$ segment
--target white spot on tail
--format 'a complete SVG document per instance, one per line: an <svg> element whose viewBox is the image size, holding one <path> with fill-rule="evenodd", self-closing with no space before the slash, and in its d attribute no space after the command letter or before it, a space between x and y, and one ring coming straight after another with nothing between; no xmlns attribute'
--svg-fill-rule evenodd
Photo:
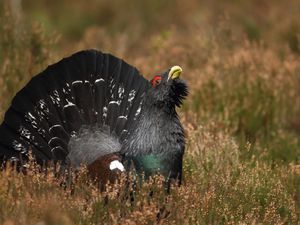
<svg viewBox="0 0 300 225"><path fill-rule="evenodd" d="M35 120L35 117L29 112L28 111L28 116L33 120Z"/></svg>
<svg viewBox="0 0 300 225"><path fill-rule="evenodd" d="M41 109L43 109L49 111L49 110L46 105L45 100L41 99L40 99L38 103L39 103L40 110Z"/></svg>
<svg viewBox="0 0 300 225"><path fill-rule="evenodd" d="M21 151L19 152L23 153L27 152L26 148L20 143L16 140L15 139L12 143L13 148L17 151Z"/></svg>
<svg viewBox="0 0 300 225"><path fill-rule="evenodd" d="M20 126L19 130L17 131L19 131L21 136L24 137L29 140L31 139L31 134L29 130L22 126Z"/></svg>
<svg viewBox="0 0 300 225"><path fill-rule="evenodd" d="M103 117L106 118L107 116L107 107L105 105L103 108Z"/></svg>
<svg viewBox="0 0 300 225"><path fill-rule="evenodd" d="M32 127L37 128L37 122L35 117L29 112L28 111L25 115L26 120L30 122L32 126Z"/></svg>
<svg viewBox="0 0 300 225"><path fill-rule="evenodd" d="M109 167L111 171L115 169L118 169L123 172L124 170L125 172L125 169L123 165L120 161L116 160L115 160L111 162L109 166Z"/></svg>
<svg viewBox="0 0 300 225"><path fill-rule="evenodd" d="M16 157L11 157L9 160L12 162L16 162L20 160Z"/></svg>
<svg viewBox="0 0 300 225"><path fill-rule="evenodd" d="M60 106L60 102L61 100L59 96L59 94L57 90L55 90L54 92L53 90L53 95L50 95L50 97L53 103L59 106Z"/></svg>
<svg viewBox="0 0 300 225"><path fill-rule="evenodd" d="M72 85L78 84L82 84L83 82L81 80L77 80L77 81L72 82Z"/></svg>
<svg viewBox="0 0 300 225"><path fill-rule="evenodd" d="M66 98L67 104L63 107L66 108L72 106L76 105L75 104L71 102L67 99Z"/></svg>
<svg viewBox="0 0 300 225"><path fill-rule="evenodd" d="M54 142L57 138L58 137L54 137L52 138L48 141L48 145L51 145L51 142Z"/></svg>
<svg viewBox="0 0 300 225"><path fill-rule="evenodd" d="M95 82L95 84L99 82L104 82L105 80L101 78L100 79L96 79Z"/></svg>
<svg viewBox="0 0 300 225"><path fill-rule="evenodd" d="M142 101L141 101L137 110L135 114L135 118L140 114L142 106Z"/></svg>
<svg viewBox="0 0 300 225"><path fill-rule="evenodd" d="M35 106L34 111L37 113L39 121L42 121L44 118L45 117L49 114L49 109L46 104L44 99L40 99L38 102L38 104L39 105Z"/></svg>
<svg viewBox="0 0 300 225"><path fill-rule="evenodd" d="M136 112L135 115L136 118L140 113L141 109L141 107L139 107Z"/></svg>
<svg viewBox="0 0 300 225"><path fill-rule="evenodd" d="M111 101L110 100L109 105L111 104L115 104L120 105L121 101L122 100L117 100L119 101Z"/></svg>
<svg viewBox="0 0 300 225"><path fill-rule="evenodd" d="M49 128L49 132L51 132L52 129L56 127L63 127L61 125L57 124L55 125L54 125Z"/></svg>
<svg viewBox="0 0 300 225"><path fill-rule="evenodd" d="M131 90L128 97L128 102L131 104L136 94L136 91L135 90Z"/></svg>
<svg viewBox="0 0 300 225"><path fill-rule="evenodd" d="M90 81L86 80L85 79L84 84L89 84L91 87L91 85Z"/></svg>
<svg viewBox="0 0 300 225"><path fill-rule="evenodd" d="M124 94L124 90L125 91L123 86L120 86L118 89L118 97L122 99Z"/></svg>

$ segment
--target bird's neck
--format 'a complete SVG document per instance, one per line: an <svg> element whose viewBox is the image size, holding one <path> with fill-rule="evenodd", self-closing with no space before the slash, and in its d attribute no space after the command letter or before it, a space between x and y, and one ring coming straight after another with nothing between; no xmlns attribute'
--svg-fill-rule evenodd
<svg viewBox="0 0 300 225"><path fill-rule="evenodd" d="M125 151L131 155L140 155L162 153L167 153L174 150L175 151L173 144L177 141L174 137L174 133L184 136L182 127L175 109L170 111L163 110L154 106L152 107L143 107L139 116L133 123L129 131L127 142L128 149Z"/></svg>

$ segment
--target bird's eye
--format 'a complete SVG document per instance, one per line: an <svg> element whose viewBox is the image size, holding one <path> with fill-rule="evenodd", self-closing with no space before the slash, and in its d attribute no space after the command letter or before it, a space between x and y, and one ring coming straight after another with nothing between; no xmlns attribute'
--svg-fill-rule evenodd
<svg viewBox="0 0 300 225"><path fill-rule="evenodd" d="M160 85L161 80L161 76L158 75L154 77L151 82L153 87L156 87L159 83Z"/></svg>

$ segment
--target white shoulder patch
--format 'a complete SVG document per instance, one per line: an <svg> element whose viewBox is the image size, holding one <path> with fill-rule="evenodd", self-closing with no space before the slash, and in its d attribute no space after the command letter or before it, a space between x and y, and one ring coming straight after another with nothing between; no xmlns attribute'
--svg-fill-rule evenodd
<svg viewBox="0 0 300 225"><path fill-rule="evenodd" d="M124 170L125 172L125 169L123 165L120 161L116 160L115 160L111 162L109 166L110 170L118 169L123 172Z"/></svg>

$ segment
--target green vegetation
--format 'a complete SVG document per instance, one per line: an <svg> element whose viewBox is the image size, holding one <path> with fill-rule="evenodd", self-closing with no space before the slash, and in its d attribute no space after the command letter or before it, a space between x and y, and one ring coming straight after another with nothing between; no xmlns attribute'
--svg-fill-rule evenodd
<svg viewBox="0 0 300 225"><path fill-rule="evenodd" d="M132 203L124 187L124 181L100 194L86 176L84 168L71 186L63 187L61 178L56 178L54 169L50 168L47 172L37 173L38 167L31 162L27 176L10 171L1 171L0 176L0 224L7 224L215 224L300 224L300 65L300 2L296 0L284 1L201 1L190 0L183 3L179 1L140 0L95 1L43 0L39 1L29 0L23 1L22 8L14 7L9 0L0 2L0 118L2 118L13 96L30 78L48 65L80 49L94 48L113 53L139 68L148 78L172 65L181 65L184 70L183 75L190 87L190 95L180 113L187 135L187 147L184 166L184 181L182 186L173 188L170 195L166 195L161 187L162 181L158 176L137 189ZM148 196L153 190L153 197Z"/></svg>

